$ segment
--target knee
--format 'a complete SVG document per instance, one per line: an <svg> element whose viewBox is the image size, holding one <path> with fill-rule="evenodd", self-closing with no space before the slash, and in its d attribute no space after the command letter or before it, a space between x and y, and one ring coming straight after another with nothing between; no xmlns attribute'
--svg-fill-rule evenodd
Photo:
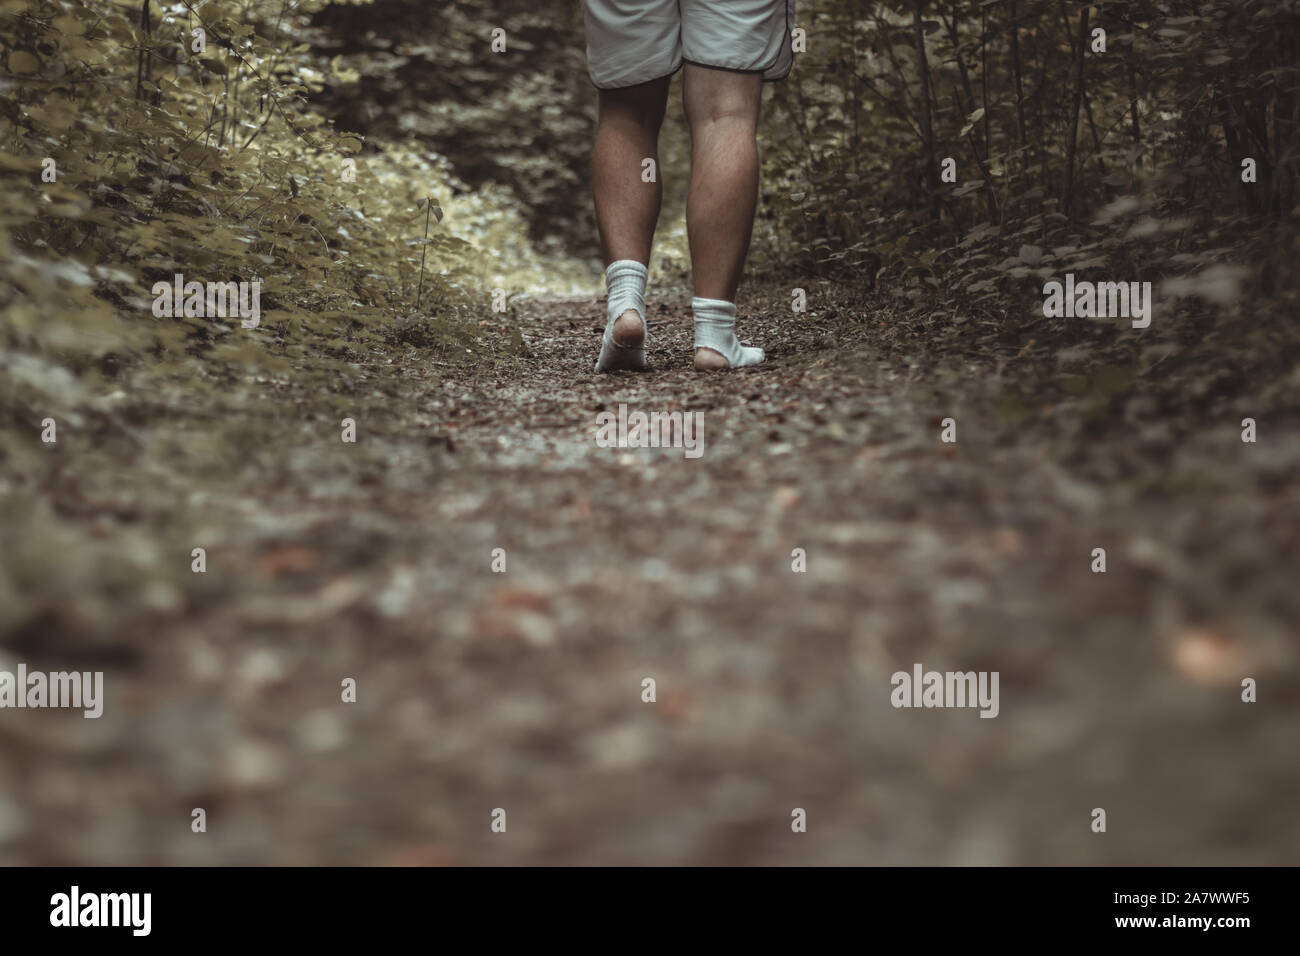
<svg viewBox="0 0 1300 956"><path fill-rule="evenodd" d="M746 104L711 103L704 109L688 113L687 118L692 140L709 140L721 137L730 142L757 142L757 112Z"/></svg>
<svg viewBox="0 0 1300 956"><path fill-rule="evenodd" d="M693 130L703 129L715 125L724 124L730 128L737 127L753 131L757 128L759 109L759 99L756 90L752 92L747 89L733 87L715 91L711 95L688 97L684 105L687 121Z"/></svg>
<svg viewBox="0 0 1300 956"><path fill-rule="evenodd" d="M663 119L663 114L641 110L621 108L601 109L599 116L599 122L602 127L628 132L653 136L658 135Z"/></svg>
<svg viewBox="0 0 1300 956"><path fill-rule="evenodd" d="M664 93L656 89L638 88L620 90L601 91L599 102L599 122L603 125L611 124L621 128L638 130L651 134L657 134L663 122L665 111Z"/></svg>

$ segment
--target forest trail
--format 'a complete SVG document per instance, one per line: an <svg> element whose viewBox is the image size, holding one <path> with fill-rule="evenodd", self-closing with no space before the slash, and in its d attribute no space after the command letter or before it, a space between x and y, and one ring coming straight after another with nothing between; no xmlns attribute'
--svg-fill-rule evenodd
<svg viewBox="0 0 1300 956"><path fill-rule="evenodd" d="M590 165L599 112L579 5L509 0L262 0L111 4L69 0L2 0L0 179L0 864L1294 864L1300 841L1300 586L1299 98L1293 0L941 4L799 0L799 58L787 81L764 87L758 196L738 330L769 356L762 367L706 377L692 371L689 293L665 285L691 263L685 216L693 150L675 80L651 177L664 192L651 267L651 375L592 371L605 311L599 298L527 298L600 282ZM892 675L914 671L997 674L998 710L892 707ZM603 447L599 419L619 412L701 416L703 449ZM102 714L7 704L19 670L103 675ZM1144 290L1144 320L1085 318L1103 288ZM258 299L251 325L214 301L235 280ZM155 289L184 281L211 290L172 310Z"/></svg>
<svg viewBox="0 0 1300 956"><path fill-rule="evenodd" d="M182 602L101 639L111 702L100 721L16 715L3 730L40 772L19 777L0 818L19 831L8 847L26 861L106 863L1005 864L1206 863L1282 862L1296 825L1278 791L1298 792L1285 724L1247 716L1234 687L1243 668L1264 676L1289 660L1271 619L1198 620L1196 600L1220 593L1229 573L1191 560L1196 540L1247 541L1255 561L1284 561L1296 529L1268 511L1214 514L1197 489L1159 505L1088 478L1122 460L1123 448L1094 448L1103 460L1073 474L1049 429L1005 440L1025 420L1001 387L1007 352L925 353L874 313L795 315L777 294L754 296L741 336L768 349L766 365L732 374L695 374L686 296L650 305L650 374L592 372L605 306L595 299L528 300L484 334L517 347L488 368L435 361L419 350L354 368L339 397L307 393L285 379L277 401L242 408L225 426L246 439L243 476L183 507L208 544L208 572L188 577ZM1000 672L1000 711L894 709L890 674L924 669ZM704 450L598 447L597 414L630 410L703 412ZM1097 806L1126 821L1122 841L1089 832ZM54 610L40 625L42 653L57 657L61 630ZM357 421L357 444L338 443L340 412ZM1107 546L1111 572L1091 574L1091 549ZM106 787L120 789L112 818L95 813ZM190 808L207 809L207 834L189 832ZM941 419L957 418L958 442L940 443ZM356 679L357 702L340 703L342 679ZM793 809L807 811L807 833L791 833ZM497 807L507 812L507 833L489 831ZM200 430L177 409L169 429ZM643 679L655 680L655 702L643 702ZM806 573L792 571L795 548L806 554ZM85 829L56 825L78 813Z"/></svg>

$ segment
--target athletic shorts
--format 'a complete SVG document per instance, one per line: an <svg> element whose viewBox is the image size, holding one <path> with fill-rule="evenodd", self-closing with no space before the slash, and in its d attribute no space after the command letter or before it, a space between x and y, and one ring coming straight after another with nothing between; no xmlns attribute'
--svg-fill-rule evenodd
<svg viewBox="0 0 1300 956"><path fill-rule="evenodd" d="M789 74L793 63L792 36L795 0L583 0L587 39L588 68L593 84L600 89L619 89L672 75L686 62L709 67L761 74L764 80L782 80Z"/></svg>

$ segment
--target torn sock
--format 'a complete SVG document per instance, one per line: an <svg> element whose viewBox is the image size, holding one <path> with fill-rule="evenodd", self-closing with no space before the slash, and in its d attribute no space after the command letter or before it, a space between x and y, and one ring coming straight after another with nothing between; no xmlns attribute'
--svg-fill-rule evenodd
<svg viewBox="0 0 1300 956"><path fill-rule="evenodd" d="M732 369L757 364L763 361L765 356L761 348L740 345L734 331L736 307L734 303L723 300L696 297L691 300L694 316L695 349L706 348L716 351L724 357Z"/></svg>
<svg viewBox="0 0 1300 956"><path fill-rule="evenodd" d="M595 367L596 371L610 371L622 369L642 370L646 368L644 346L648 340L646 325L645 290L648 272L646 266L637 261L624 259L613 262L606 268L607 298L607 323L603 334L600 354ZM614 324L627 311L635 311L642 323L642 341L635 345L622 345L614 339Z"/></svg>

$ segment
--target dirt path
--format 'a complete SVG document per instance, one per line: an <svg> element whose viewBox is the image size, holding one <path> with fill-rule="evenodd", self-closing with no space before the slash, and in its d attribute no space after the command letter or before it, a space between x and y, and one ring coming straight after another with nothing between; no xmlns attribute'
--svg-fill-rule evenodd
<svg viewBox="0 0 1300 956"><path fill-rule="evenodd" d="M824 864L1295 863L1299 841L1295 656L1297 517L1293 448L1245 456L1231 424L1149 435L1124 404L1025 404L1014 364L1025 343L924 353L924 330L905 332L865 312L793 316L776 295L759 298L743 333L770 352L764 369L704 378L689 370L690 325L684 297L651 316L653 375L596 376L590 369L604 306L592 301L531 301L514 317L523 350L477 372L410 353L355 365L334 394L307 394L288 376L247 386L272 399L209 423L225 437L207 452L186 443L198 425L182 416L146 428L141 448L99 474L54 475L28 522L81 507L100 556L88 609L74 583L43 593L3 647L5 665L104 667L109 694L104 718L20 711L4 715L0 863L701 863ZM999 672L999 711L892 708L890 675L924 669ZM703 412L704 451L598 447L596 415L630 410ZM114 582L113 557L147 545L177 556L171 577ZM126 516L107 507L120 474L154 467L156 493ZM189 572L190 546L207 543L207 573ZM224 484L199 482L209 460L228 465ZM1260 681L1260 703L1239 701L1243 676ZM357 444L338 442L338 419L357 421ZM835 350L847 320L861 332L854 348ZM1108 439L1128 422L1140 435L1131 446ZM1108 833L1089 832L1095 807L1108 811ZM193 807L207 810L207 833L190 832ZM1095 547L1107 549L1107 574L1090 572ZM945 417L956 418L957 443L938 440ZM807 810L807 833L791 833L792 809ZM356 679L357 703L340 702L340 682ZM489 831L494 808L506 810L507 833ZM656 702L642 702L643 678L655 680ZM807 572L792 571L793 549L805 551ZM173 488L163 462L190 475Z"/></svg>

